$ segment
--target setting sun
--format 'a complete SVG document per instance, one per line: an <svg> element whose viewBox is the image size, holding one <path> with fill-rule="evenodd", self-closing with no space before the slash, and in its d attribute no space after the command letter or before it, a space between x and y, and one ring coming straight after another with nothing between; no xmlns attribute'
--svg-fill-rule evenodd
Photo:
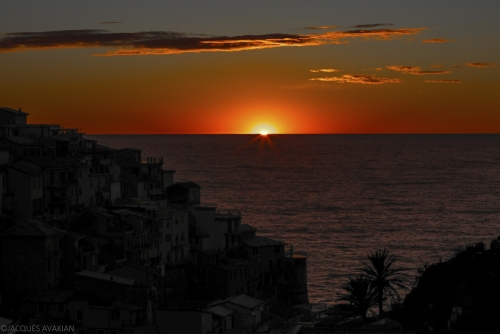
<svg viewBox="0 0 500 334"><path fill-rule="evenodd" d="M276 127L273 126L268 124L259 124L252 128L251 133L254 134L259 134L263 136L267 136L269 134L273 134L277 133L277 131Z"/></svg>

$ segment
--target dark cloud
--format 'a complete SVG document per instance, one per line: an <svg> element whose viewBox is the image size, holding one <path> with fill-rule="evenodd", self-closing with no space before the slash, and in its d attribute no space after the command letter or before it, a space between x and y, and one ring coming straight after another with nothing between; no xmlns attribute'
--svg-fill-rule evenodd
<svg viewBox="0 0 500 334"><path fill-rule="evenodd" d="M471 62L464 64L469 67L480 68L487 68L496 67L497 65L493 63L488 63L474 62Z"/></svg>
<svg viewBox="0 0 500 334"><path fill-rule="evenodd" d="M446 80L425 80L425 82L432 83L440 83L457 84L462 84L462 81L460 80L453 80L447 79L449 80L444 79Z"/></svg>
<svg viewBox="0 0 500 334"><path fill-rule="evenodd" d="M117 21L106 21L105 22L101 22L99 23L103 25L112 24L119 24L123 22Z"/></svg>
<svg viewBox="0 0 500 334"><path fill-rule="evenodd" d="M330 82L345 83L368 84L373 85L377 84L396 83L401 83L400 79L394 78L379 78L374 76L368 75L356 75L358 74L353 75L347 74L349 75L343 75L340 77L334 77L312 78L308 80L315 81L321 81Z"/></svg>
<svg viewBox="0 0 500 334"><path fill-rule="evenodd" d="M353 26L353 28L371 28L385 26L394 26L394 24L390 23L376 23L374 24L362 24Z"/></svg>
<svg viewBox="0 0 500 334"><path fill-rule="evenodd" d="M308 26L303 29L313 30L328 29L332 29L339 28L339 26L335 26L337 25L333 26Z"/></svg>
<svg viewBox="0 0 500 334"><path fill-rule="evenodd" d="M446 43L451 42L451 40L442 38L434 38L430 39L422 40L423 43Z"/></svg>
<svg viewBox="0 0 500 334"><path fill-rule="evenodd" d="M0 52L19 51L33 49L71 48L106 47L121 48L101 55L109 56L120 55L138 55L175 54L189 52L220 51L235 51L272 48L287 46L311 46L329 44L338 44L347 43L345 39L352 38L392 39L407 35L417 34L426 28L410 28L404 29L353 30L345 31L326 32L321 34L275 34L228 36L210 36L199 34L198 35L167 31L156 31L125 33L115 33L104 30L70 30L39 32L23 32L9 33L0 39Z"/></svg>
<svg viewBox="0 0 500 334"><path fill-rule="evenodd" d="M449 71L425 71L420 68L421 67L409 66L386 66L388 69L400 72L404 74L419 75L432 75L445 74L449 74L453 72Z"/></svg>

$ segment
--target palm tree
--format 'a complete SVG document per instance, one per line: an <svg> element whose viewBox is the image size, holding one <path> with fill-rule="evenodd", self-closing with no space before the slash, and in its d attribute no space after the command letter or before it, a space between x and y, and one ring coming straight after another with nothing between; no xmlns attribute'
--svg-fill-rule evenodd
<svg viewBox="0 0 500 334"><path fill-rule="evenodd" d="M342 288L345 292L340 295L339 301L345 301L349 302L351 306L355 308L356 315L360 315L364 323L368 317L366 315L368 310L377 303L377 293L371 284L369 280L362 276L359 276L355 278L351 278L343 284Z"/></svg>
<svg viewBox="0 0 500 334"><path fill-rule="evenodd" d="M397 259L394 255L389 255L389 251L385 250L379 250L374 253L373 252L368 256L369 262L361 262L365 266L360 269L375 291L377 295L377 299L379 310L379 318L383 312L383 302L386 296L390 296L393 300L395 299L400 302L401 298L399 294L398 289L408 290L407 286L408 280L405 274L402 273L402 269L396 269L392 266Z"/></svg>

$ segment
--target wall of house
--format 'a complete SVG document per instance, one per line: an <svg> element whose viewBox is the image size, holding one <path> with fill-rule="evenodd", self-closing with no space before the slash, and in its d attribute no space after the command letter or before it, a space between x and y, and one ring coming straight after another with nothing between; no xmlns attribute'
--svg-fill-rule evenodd
<svg viewBox="0 0 500 334"><path fill-rule="evenodd" d="M7 177L6 173L4 171L0 171L0 211L1 213L4 209L4 195L6 191L6 187Z"/></svg>
<svg viewBox="0 0 500 334"><path fill-rule="evenodd" d="M212 319L212 314L201 311L179 310L156 310L156 323L159 334L183 334L187 333L194 334L207 334L211 332L213 320Z"/></svg>
<svg viewBox="0 0 500 334"><path fill-rule="evenodd" d="M27 219L32 219L34 214L38 214L42 211L37 208L37 212L34 212L33 200L37 201L36 208L43 206L43 181L41 175L33 175L22 172L12 168L8 168L7 178L8 190L14 194L13 204L16 212L21 217Z"/></svg>
<svg viewBox="0 0 500 334"><path fill-rule="evenodd" d="M0 150L0 165L4 165L8 163L10 158L9 151L7 150Z"/></svg>
<svg viewBox="0 0 500 334"><path fill-rule="evenodd" d="M255 319L255 325L259 325L262 322L264 310L264 305L266 304L262 304L258 306L251 309L229 302L224 305L225 307L230 308L236 311L241 314L252 315Z"/></svg>
<svg viewBox="0 0 500 334"><path fill-rule="evenodd" d="M13 113L6 111L0 109L0 124L3 125L19 125L26 124L27 122L27 115L17 115Z"/></svg>
<svg viewBox="0 0 500 334"><path fill-rule="evenodd" d="M226 224L220 222L215 220L216 211L215 207L213 208L195 208L193 212L195 219L196 229L201 233L207 235L201 241L201 250L211 250L224 249L226 241L225 236L227 232L227 228Z"/></svg>
<svg viewBox="0 0 500 334"><path fill-rule="evenodd" d="M175 171L166 171L164 170L162 171L163 175L163 190L174 183L174 175Z"/></svg>
<svg viewBox="0 0 500 334"><path fill-rule="evenodd" d="M188 211L179 210L177 211L171 211L172 222L171 223L172 247L172 254L171 259L174 263L182 260L188 255L189 251L189 232Z"/></svg>
<svg viewBox="0 0 500 334"><path fill-rule="evenodd" d="M62 277L62 272L59 265L62 252L58 252L54 248L54 244L59 244L59 238L62 237L57 235L52 238L39 237L19 236L2 236L0 244L3 264L4 268L10 268L3 272L5 285L21 292L37 291L46 289L50 287L54 288ZM54 256L48 260L50 255Z"/></svg>

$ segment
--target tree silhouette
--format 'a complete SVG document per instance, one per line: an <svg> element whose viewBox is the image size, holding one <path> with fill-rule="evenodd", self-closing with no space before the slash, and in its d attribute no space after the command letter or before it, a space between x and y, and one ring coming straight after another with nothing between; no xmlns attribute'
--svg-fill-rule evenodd
<svg viewBox="0 0 500 334"><path fill-rule="evenodd" d="M373 287L368 279L363 276L359 276L355 278L351 278L343 284L342 288L344 291L337 300L342 301L346 301L350 303L350 305L354 307L356 315L360 315L364 323L368 317L366 315L368 310L377 303L377 291Z"/></svg>
<svg viewBox="0 0 500 334"><path fill-rule="evenodd" d="M408 281L406 275L402 273L402 269L396 269L392 266L397 259L394 255L389 255L389 251L385 250L377 250L374 254L373 252L368 256L369 262L361 262L365 266L360 269L363 274L375 291L377 295L377 299L379 311L379 318L383 312L383 302L387 295L389 296L394 300L401 302L401 298L397 289L408 290L407 285Z"/></svg>

